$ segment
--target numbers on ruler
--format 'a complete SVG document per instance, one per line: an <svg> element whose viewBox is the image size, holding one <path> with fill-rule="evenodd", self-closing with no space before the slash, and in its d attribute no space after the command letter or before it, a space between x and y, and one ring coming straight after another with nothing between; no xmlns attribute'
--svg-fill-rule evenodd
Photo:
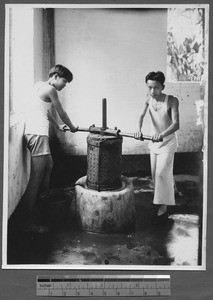
<svg viewBox="0 0 213 300"><path fill-rule="evenodd" d="M124 278L121 280L117 280L113 281L111 277L102 279L104 280L102 281L99 276L97 281L95 277L91 280L85 280L86 278L81 279L77 280L64 280L59 278L59 280L54 279L54 281L48 280L48 278L46 282L41 280L37 282L37 291L39 295L46 296L92 296L90 297L99 296L151 296L149 295L156 296L170 295L170 281L167 280L167 278L162 280L150 280L148 279L144 280L140 280L140 278L132 280L128 278Z"/></svg>

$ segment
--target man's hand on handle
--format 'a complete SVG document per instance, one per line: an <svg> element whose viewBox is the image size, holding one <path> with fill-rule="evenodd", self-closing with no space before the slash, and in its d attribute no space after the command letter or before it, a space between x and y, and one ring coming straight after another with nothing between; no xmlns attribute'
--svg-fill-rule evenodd
<svg viewBox="0 0 213 300"><path fill-rule="evenodd" d="M65 124L61 125L60 124L58 130L59 128L59 130L64 132L69 131L74 133L78 131L79 126L75 127L74 126L71 128L70 128Z"/></svg>
<svg viewBox="0 0 213 300"><path fill-rule="evenodd" d="M146 139L146 140L150 140L154 142L159 142L163 141L163 135L161 134L156 134L152 136L149 136L143 135L141 131L137 131L139 132L136 132L133 134L134 138L138 140L143 141Z"/></svg>
<svg viewBox="0 0 213 300"><path fill-rule="evenodd" d="M152 137L152 141L155 142L159 142L163 141L163 135L161 134L154 134Z"/></svg>
<svg viewBox="0 0 213 300"><path fill-rule="evenodd" d="M136 132L134 134L134 138L142 141L144 140L143 137L143 135L141 131Z"/></svg>

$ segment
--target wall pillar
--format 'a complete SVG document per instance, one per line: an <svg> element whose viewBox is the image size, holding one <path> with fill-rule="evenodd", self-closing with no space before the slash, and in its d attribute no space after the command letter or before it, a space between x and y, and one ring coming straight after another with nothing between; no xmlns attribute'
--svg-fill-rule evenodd
<svg viewBox="0 0 213 300"><path fill-rule="evenodd" d="M54 42L55 44L54 35L54 9L52 8L46 8L48 9L43 9L43 80L46 80L50 69L52 67L55 65L55 51Z"/></svg>

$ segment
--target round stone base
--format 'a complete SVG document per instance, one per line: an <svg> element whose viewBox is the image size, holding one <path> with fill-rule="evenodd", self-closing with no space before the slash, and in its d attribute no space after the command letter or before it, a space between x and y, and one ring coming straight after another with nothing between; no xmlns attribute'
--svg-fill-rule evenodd
<svg viewBox="0 0 213 300"><path fill-rule="evenodd" d="M135 202L133 185L131 181L126 177L122 176L122 186L119 190L109 191L98 191L89 189L86 185L86 180L87 176L84 176L77 181L75 186L76 200L77 219L80 227L85 230L90 232L101 233L119 233L126 232L133 229L135 225L136 216L135 211Z"/></svg>

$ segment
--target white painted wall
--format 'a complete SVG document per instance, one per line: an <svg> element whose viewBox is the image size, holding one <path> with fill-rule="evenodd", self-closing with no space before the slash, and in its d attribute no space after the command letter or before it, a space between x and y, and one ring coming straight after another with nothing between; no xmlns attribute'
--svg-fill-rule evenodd
<svg viewBox="0 0 213 300"><path fill-rule="evenodd" d="M150 70L159 70L166 71L166 10L160 10L130 10L90 9L55 9L55 40L56 62L66 65L74 73L74 80L61 94L62 103L76 125L87 127L95 123L97 127L102 125L102 98L107 98L108 112L108 126L112 128L116 126L123 131L134 132L137 128L139 112L146 92L144 77ZM30 103L32 88L34 82L42 78L42 33L43 29L41 8L35 10L26 6L15 6L12 13L11 30L9 34L8 63L10 67L6 80L9 85L7 94L5 98L5 119L9 118L8 139L9 146L5 154L8 173L8 181L6 193L8 202L8 217L11 215L22 196L27 184L29 175L29 155L23 146L24 114L26 108ZM168 83L166 92L175 94L180 99L181 128L179 136L180 145L179 152L198 151L202 144L201 128L196 126L196 112L194 101L199 99L200 88L198 84L174 84ZM86 139L87 133L57 133L65 153L81 155L86 153ZM139 154L148 153L146 142L139 142L133 139L124 138L123 147L123 154ZM143 133L149 134L149 122L147 115Z"/></svg>
<svg viewBox="0 0 213 300"><path fill-rule="evenodd" d="M141 10L109 9L55 9L55 47L56 63L60 63L70 68L74 75L74 80L61 94L62 103L75 124L81 127L88 127L94 123L97 127L102 125L102 98L107 98L108 122L108 127L112 128L116 126L123 131L132 132L137 131L139 114L146 94L145 77L148 72L160 70L166 72L167 11L160 9ZM169 84L166 87L165 91L177 96L180 101L180 113L181 129L179 133L179 152L196 151L202 146L202 138L201 127L196 125L196 110L194 102L200 98L200 91L199 84ZM74 154L86 154L86 133L70 134L57 133L64 152ZM123 145L123 154L139 154L148 153L147 142L139 142L132 139L124 138ZM147 113L144 126L144 134L149 134L149 117Z"/></svg>
<svg viewBox="0 0 213 300"><path fill-rule="evenodd" d="M5 78L8 88L5 99L5 118L9 118L8 129L8 148L5 154L8 158L7 172L9 181L5 184L8 203L8 217L11 215L25 191L29 179L30 163L30 157L23 140L26 109L30 106L32 97L31 96L35 80L37 81L42 75L42 13L39 9L35 11L31 8L26 6L15 6L10 9L10 16L8 10L8 21L10 21L9 32L7 32L8 41L7 54L8 77Z"/></svg>

